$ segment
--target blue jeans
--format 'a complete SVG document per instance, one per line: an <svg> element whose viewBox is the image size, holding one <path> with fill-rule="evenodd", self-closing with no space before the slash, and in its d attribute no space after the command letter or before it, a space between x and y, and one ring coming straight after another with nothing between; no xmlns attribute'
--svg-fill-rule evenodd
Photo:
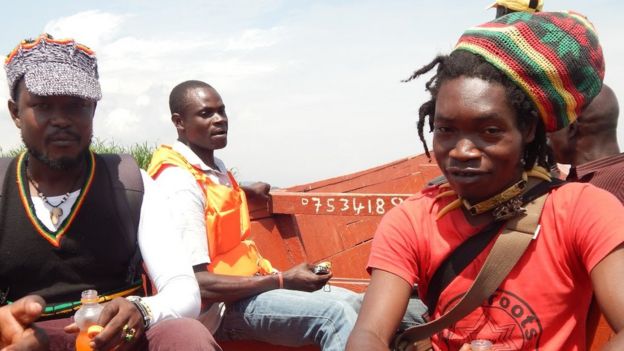
<svg viewBox="0 0 624 351"><path fill-rule="evenodd" d="M419 298L413 297L409 299L407 308L399 327L399 331L403 331L409 328L426 322L424 316L427 312L428 308Z"/></svg>
<svg viewBox="0 0 624 351"><path fill-rule="evenodd" d="M319 345L323 351L341 351L345 349L348 337L355 323L361 302L361 296L348 290L332 286L330 291L319 290L314 292L305 292L282 289L268 291L252 297L228 304L224 317L219 328L215 334L216 340L257 340L269 343L293 347L314 344Z"/></svg>
<svg viewBox="0 0 624 351"><path fill-rule="evenodd" d="M348 337L355 324L362 300L363 295L338 287L333 286L327 291L322 289L311 293L284 289L272 290L252 297L228 304L221 324L215 335L216 341L241 340L256 340L279 345L294 347L313 344L319 345L323 351L341 351L345 350ZM411 325L421 321L417 320L424 311L420 310L423 304L410 304L406 316L410 320L402 322Z"/></svg>

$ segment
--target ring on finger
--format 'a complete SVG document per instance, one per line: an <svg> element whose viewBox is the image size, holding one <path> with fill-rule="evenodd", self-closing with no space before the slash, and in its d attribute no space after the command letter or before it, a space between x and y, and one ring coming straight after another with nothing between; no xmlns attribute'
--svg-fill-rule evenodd
<svg viewBox="0 0 624 351"><path fill-rule="evenodd" d="M126 342L130 342L135 338L136 332L136 330L137 329L129 327L127 324L123 326L122 332L122 339Z"/></svg>

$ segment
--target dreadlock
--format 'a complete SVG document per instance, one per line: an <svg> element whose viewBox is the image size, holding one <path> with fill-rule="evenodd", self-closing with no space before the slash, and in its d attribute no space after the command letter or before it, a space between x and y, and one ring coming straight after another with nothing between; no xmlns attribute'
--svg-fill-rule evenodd
<svg viewBox="0 0 624 351"><path fill-rule="evenodd" d="M419 117L417 125L419 137L424 147L426 155L430 158L430 152L424 136L424 125L428 118L429 133L433 130L437 95L442 84L447 81L461 76L479 78L489 82L495 82L504 86L508 100L516 114L516 120L519 130L524 130L534 122L536 126L535 139L527 145L524 151L525 170L530 170L536 163L549 170L555 165L552 153L546 142L545 127L534 104L524 92L501 72L481 57L464 50L455 50L449 55L441 55L436 57L428 64L419 69L402 82L408 82L430 71L437 66L436 74L424 84L427 91L431 94L431 99L420 106L419 111Z"/></svg>

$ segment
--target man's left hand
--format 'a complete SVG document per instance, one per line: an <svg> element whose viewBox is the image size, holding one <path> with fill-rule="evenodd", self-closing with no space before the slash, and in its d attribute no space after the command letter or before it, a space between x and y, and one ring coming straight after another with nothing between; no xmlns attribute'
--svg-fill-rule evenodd
<svg viewBox="0 0 624 351"><path fill-rule="evenodd" d="M283 273L283 282L284 288L294 290L307 291L309 292L318 290L322 288L332 276L331 272L324 274L315 274L313 271L313 265L306 263L302 263L284 272Z"/></svg>
<svg viewBox="0 0 624 351"><path fill-rule="evenodd" d="M264 201L268 201L269 197L269 192L271 187L268 183L262 182L256 182L246 185L242 185L241 187L249 199L253 199L253 198Z"/></svg>

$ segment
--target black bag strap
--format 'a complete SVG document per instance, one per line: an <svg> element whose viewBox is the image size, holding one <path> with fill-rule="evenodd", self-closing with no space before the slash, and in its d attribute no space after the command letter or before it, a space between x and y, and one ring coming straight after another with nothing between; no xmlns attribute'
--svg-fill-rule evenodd
<svg viewBox="0 0 624 351"><path fill-rule="evenodd" d="M491 251L470 288L457 304L446 313L437 319L408 329L398 336L394 341L394 350L406 350L415 342L425 340L462 318L473 310L502 283L508 274L522 256L532 240L536 237L539 227L539 220L543 206L550 190L566 183L554 178L551 182L542 182L529 190L522 197L523 204L526 204L526 211L524 215L514 217L505 223L503 232L497 238ZM436 284L441 284L442 280L450 283L463 269L454 272L452 268L438 268L453 273L453 277L445 276L441 272L440 279ZM463 257L462 262L470 262L481 252L470 252L468 259ZM442 263L441 267L447 262L452 262L457 249ZM436 291L443 291L441 287L436 287ZM438 270L434 275L438 275Z"/></svg>
<svg viewBox="0 0 624 351"><path fill-rule="evenodd" d="M497 238L483 265L471 286L458 303L443 315L436 319L426 323L409 328L395 339L394 346L396 350L407 350L415 342L425 340L464 317L477 307L498 288L523 255L530 244L537 236L539 229L539 222L544 204L548 195L548 191L541 191L542 195L527 204L525 213L508 220L503 231ZM551 187L542 185L541 189L546 189Z"/></svg>
<svg viewBox="0 0 624 351"><path fill-rule="evenodd" d="M130 263L126 280L130 284L135 282L141 278L141 263L142 259L138 243L138 229L142 202L144 191L144 187L140 169L134 158L130 155L126 154L97 154L103 159L110 176L115 194L114 196L118 212L122 220L122 225L128 237L130 245L136 245L136 249Z"/></svg>
<svg viewBox="0 0 624 351"><path fill-rule="evenodd" d="M480 254L502 228L506 224L503 222L493 222L487 226L477 234L472 236L455 249L438 267L429 283L427 294L424 301L428 308L429 313L435 310L441 292ZM553 189L565 184L567 182L557 179L552 179L551 182L542 182L527 191L522 197L522 203L525 204L530 202Z"/></svg>
<svg viewBox="0 0 624 351"><path fill-rule="evenodd" d="M3 195L5 179L7 171L10 165L13 158L7 157L0 157L0 200Z"/></svg>
<svg viewBox="0 0 624 351"><path fill-rule="evenodd" d="M0 157L0 216L4 216L3 201L4 188L5 184L7 181L6 176L8 169L10 165L13 160L13 158L7 157Z"/></svg>
<svg viewBox="0 0 624 351"><path fill-rule="evenodd" d="M466 240L458 247L444 260L432 276L426 296L423 302L428 308L429 313L432 313L436 308L440 294L457 276L471 262L480 254L502 228L506 223L494 222L484 228L482 231Z"/></svg>

